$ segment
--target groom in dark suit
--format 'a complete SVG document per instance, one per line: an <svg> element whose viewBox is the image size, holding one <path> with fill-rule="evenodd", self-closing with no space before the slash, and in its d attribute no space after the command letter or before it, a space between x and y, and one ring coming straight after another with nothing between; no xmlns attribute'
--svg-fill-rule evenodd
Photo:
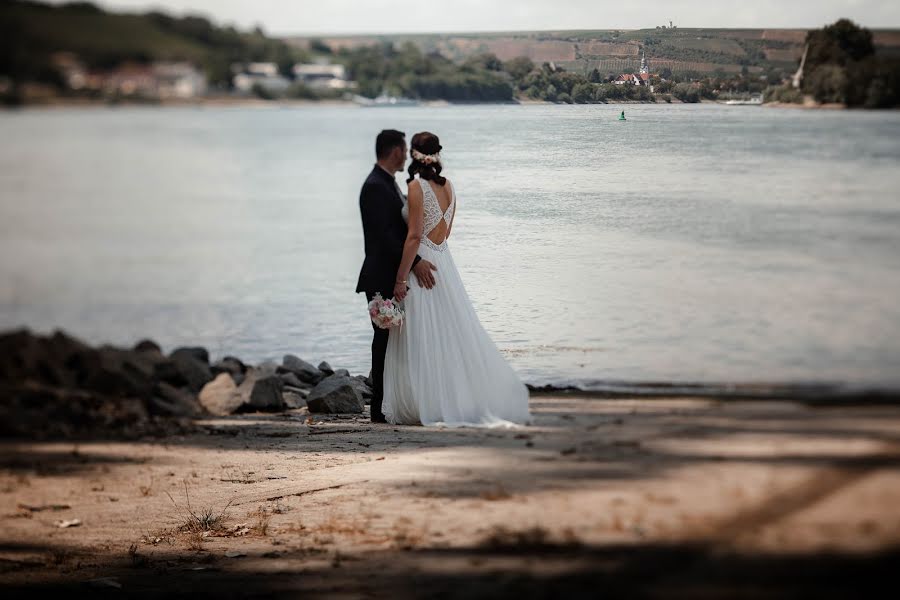
<svg viewBox="0 0 900 600"><path fill-rule="evenodd" d="M363 227L365 248L365 259L360 272L356 292L365 292L368 302L379 292L385 300L392 296L407 234L407 226L401 212L405 200L393 174L403 171L406 162L407 146L404 133L394 130L384 130L376 137L376 154L377 162L362 187L359 201ZM373 322L372 365L373 397L371 403L371 422L386 422L381 410L383 396L383 377L385 357L389 336L389 329L379 329ZM437 268L427 260L422 260L417 254L413 263L413 271L421 285L430 289L436 284L432 271Z"/></svg>

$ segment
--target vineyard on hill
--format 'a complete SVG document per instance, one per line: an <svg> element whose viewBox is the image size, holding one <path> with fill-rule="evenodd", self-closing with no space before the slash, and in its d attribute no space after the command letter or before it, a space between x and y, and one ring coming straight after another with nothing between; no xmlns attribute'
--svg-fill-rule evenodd
<svg viewBox="0 0 900 600"><path fill-rule="evenodd" d="M802 53L807 30L763 29L704 29L658 28L625 31L607 30L498 33L365 36L330 37L320 40L333 49L358 47L387 42L398 44L411 41L425 52L437 52L458 62L477 54L490 53L505 61L520 57L527 57L536 63L551 62L570 71L586 74L596 69L602 73L619 73L635 71L640 67L641 52L645 52L654 73L667 69L676 74L740 73L746 67L751 74L795 70ZM900 32L892 30L874 30L874 41L879 54L900 55ZM311 43L308 37L287 38L289 44L304 47Z"/></svg>

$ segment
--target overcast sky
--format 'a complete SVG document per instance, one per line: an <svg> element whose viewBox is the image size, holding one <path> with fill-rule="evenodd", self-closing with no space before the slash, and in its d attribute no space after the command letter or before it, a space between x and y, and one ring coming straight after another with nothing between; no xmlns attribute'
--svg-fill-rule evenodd
<svg viewBox="0 0 900 600"><path fill-rule="evenodd" d="M813 28L846 16L870 28L900 28L900 0L753 0L731 1L689 0L232 0L98 0L98 4L113 9L139 10L162 8L178 14L201 13L220 23L231 23L245 29L259 24L270 34L289 34L499 31L563 29L623 29L650 28L671 21L682 27Z"/></svg>

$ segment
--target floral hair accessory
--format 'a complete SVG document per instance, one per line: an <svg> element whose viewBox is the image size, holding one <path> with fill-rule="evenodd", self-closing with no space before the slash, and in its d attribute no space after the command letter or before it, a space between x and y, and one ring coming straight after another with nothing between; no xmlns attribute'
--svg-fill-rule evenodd
<svg viewBox="0 0 900 600"><path fill-rule="evenodd" d="M440 160L440 153L430 154L425 154L415 149L411 149L411 155L414 159L427 165L439 162Z"/></svg>

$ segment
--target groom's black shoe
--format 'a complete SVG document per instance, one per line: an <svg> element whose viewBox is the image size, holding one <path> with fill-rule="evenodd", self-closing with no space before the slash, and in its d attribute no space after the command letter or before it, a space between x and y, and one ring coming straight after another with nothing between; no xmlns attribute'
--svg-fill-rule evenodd
<svg viewBox="0 0 900 600"><path fill-rule="evenodd" d="M382 415L380 412L376 414L374 412L371 416L371 422L374 423L387 423L386 419L383 414Z"/></svg>

